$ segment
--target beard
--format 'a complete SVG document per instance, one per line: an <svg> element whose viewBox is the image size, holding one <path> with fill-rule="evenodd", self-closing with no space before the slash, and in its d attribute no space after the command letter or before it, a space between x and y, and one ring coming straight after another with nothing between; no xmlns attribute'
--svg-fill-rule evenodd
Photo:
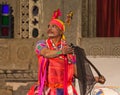
<svg viewBox="0 0 120 95"><path fill-rule="evenodd" d="M52 33L49 33L48 35L49 37L53 37L56 36Z"/></svg>
<svg viewBox="0 0 120 95"><path fill-rule="evenodd" d="M53 38L61 36L61 34L57 33L57 34L53 32L50 30L48 31L47 32L49 38Z"/></svg>
<svg viewBox="0 0 120 95"><path fill-rule="evenodd" d="M48 32L48 37L52 38L56 36L52 31L48 31L47 34Z"/></svg>

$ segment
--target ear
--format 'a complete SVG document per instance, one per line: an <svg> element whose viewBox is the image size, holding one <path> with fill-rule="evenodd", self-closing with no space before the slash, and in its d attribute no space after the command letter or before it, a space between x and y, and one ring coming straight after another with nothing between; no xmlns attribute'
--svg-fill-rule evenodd
<svg viewBox="0 0 120 95"><path fill-rule="evenodd" d="M63 33L64 32L57 27L57 31L62 35Z"/></svg>
<svg viewBox="0 0 120 95"><path fill-rule="evenodd" d="M59 30L61 35L63 35L63 31Z"/></svg>

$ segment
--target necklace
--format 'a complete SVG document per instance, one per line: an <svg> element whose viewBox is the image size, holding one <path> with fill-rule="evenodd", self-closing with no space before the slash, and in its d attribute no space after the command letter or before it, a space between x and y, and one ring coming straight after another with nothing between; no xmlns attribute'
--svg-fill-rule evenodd
<svg viewBox="0 0 120 95"><path fill-rule="evenodd" d="M61 50L62 48L62 41L58 42L55 46L55 43L51 40L50 40L52 44L52 47L56 50Z"/></svg>

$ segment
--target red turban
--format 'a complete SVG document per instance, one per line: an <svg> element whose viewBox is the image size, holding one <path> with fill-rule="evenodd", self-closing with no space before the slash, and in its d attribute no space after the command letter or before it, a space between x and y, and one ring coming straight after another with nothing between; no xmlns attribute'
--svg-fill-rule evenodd
<svg viewBox="0 0 120 95"><path fill-rule="evenodd" d="M65 31L65 26L63 22L64 21L62 21L59 19L57 18L62 15L61 14L61 13L59 9L55 11L54 12L52 16L52 20L51 18L50 24L55 24L60 30Z"/></svg>

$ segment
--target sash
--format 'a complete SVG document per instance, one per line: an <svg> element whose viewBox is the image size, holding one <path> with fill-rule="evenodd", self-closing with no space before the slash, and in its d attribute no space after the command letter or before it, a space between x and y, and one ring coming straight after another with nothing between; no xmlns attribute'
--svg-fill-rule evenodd
<svg viewBox="0 0 120 95"><path fill-rule="evenodd" d="M38 79L39 83L38 90L38 95L42 95L43 90L46 77L46 72L48 71L46 71L48 66L48 62L47 58L42 57L42 61L40 60L41 58L39 58L39 64L40 66L39 71L38 75L39 73Z"/></svg>

